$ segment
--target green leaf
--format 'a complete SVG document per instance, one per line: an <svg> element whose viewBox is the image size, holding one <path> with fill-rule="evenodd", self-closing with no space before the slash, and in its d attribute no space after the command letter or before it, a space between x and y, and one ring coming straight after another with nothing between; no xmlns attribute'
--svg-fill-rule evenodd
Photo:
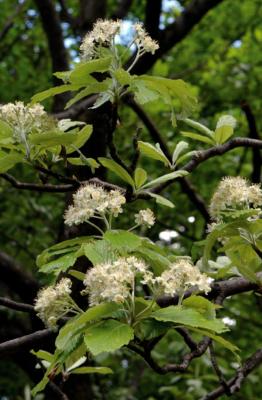
<svg viewBox="0 0 262 400"><path fill-rule="evenodd" d="M189 326L197 328L202 328L213 331L217 333L221 333L228 330L224 324L222 320L216 319L211 320L204 318L202 314L195 309L188 308L183 306L169 306L169 307L158 310L152 313L151 317L161 321L167 321L175 323L177 325L182 325Z"/></svg>
<svg viewBox="0 0 262 400"><path fill-rule="evenodd" d="M175 165L178 159L182 152L183 153L188 147L188 143L183 141L180 141L176 146L174 152L173 151L172 162L173 166Z"/></svg>
<svg viewBox="0 0 262 400"><path fill-rule="evenodd" d="M113 96L111 92L104 92L99 95L96 100L92 107L89 108L91 109L95 109L100 107L107 102L110 101L112 102L113 100Z"/></svg>
<svg viewBox="0 0 262 400"><path fill-rule="evenodd" d="M69 268L75 264L77 258L76 256L76 252L74 252L65 255L55 260L41 266L40 271L44 273L53 273L57 276L60 272L64 272L68 270Z"/></svg>
<svg viewBox="0 0 262 400"><path fill-rule="evenodd" d="M36 145L38 145L44 148L53 147L53 146L62 145L64 146L72 144L77 138L77 134L74 132L52 131L51 132L43 133L31 134L29 138L30 138L30 143Z"/></svg>
<svg viewBox="0 0 262 400"><path fill-rule="evenodd" d="M145 182L147 179L147 172L143 169L138 167L138 168L135 169L134 177L136 188L140 188Z"/></svg>
<svg viewBox="0 0 262 400"><path fill-rule="evenodd" d="M181 131L181 133L184 137L188 137L194 140L200 141L211 145L214 145L215 143L213 140L206 136L195 133L183 131Z"/></svg>
<svg viewBox="0 0 262 400"><path fill-rule="evenodd" d="M143 81L149 89L157 91L161 96L164 101L169 105L172 99L173 98L177 98L181 105L183 113L189 114L196 106L197 102L196 98L191 89L189 85L181 79L175 80L159 77L146 75L142 75L139 79Z"/></svg>
<svg viewBox="0 0 262 400"><path fill-rule="evenodd" d="M197 130L201 133L202 133L207 136L213 141L214 132L208 128L204 125L191 119L187 118L186 118L182 120L184 122L191 127Z"/></svg>
<svg viewBox="0 0 262 400"><path fill-rule="evenodd" d="M62 350L66 347L74 335L84 330L86 325L91 322L100 320L100 319L112 316L112 314L118 310L120 306L115 303L103 303L96 306L90 308L78 317L74 317L61 328L58 335L56 339L56 347Z"/></svg>
<svg viewBox="0 0 262 400"><path fill-rule="evenodd" d="M162 322L152 319L143 319L138 325L135 332L138 337L142 340L150 340L161 335L164 335L168 330L171 326L171 324L166 322Z"/></svg>
<svg viewBox="0 0 262 400"><path fill-rule="evenodd" d="M67 273L79 280L82 281L85 279L85 275L84 273L74 269L72 269Z"/></svg>
<svg viewBox="0 0 262 400"><path fill-rule="evenodd" d="M132 82L134 78L129 72L121 68L118 69L114 71L114 75L117 80L120 84L124 86L126 85L130 85Z"/></svg>
<svg viewBox="0 0 262 400"><path fill-rule="evenodd" d="M135 187L135 184L132 178L128 172L121 166L118 164L113 160L102 157L99 157L98 159L101 165L113 172L123 180L129 184L133 187Z"/></svg>
<svg viewBox="0 0 262 400"><path fill-rule="evenodd" d="M142 105L149 102L157 100L159 97L159 93L155 90L149 89L147 83L140 79L141 78L137 78L133 81L132 88L133 92L134 90L135 96L135 100Z"/></svg>
<svg viewBox="0 0 262 400"><path fill-rule="evenodd" d="M44 390L44 389L49 382L49 378L48 378L47 374L45 374L42 380L31 390L32 396L36 396L36 394Z"/></svg>
<svg viewBox="0 0 262 400"><path fill-rule="evenodd" d="M54 359L54 355L46 351L42 350L37 351L31 350L30 352L38 358L49 362L51 363L53 360Z"/></svg>
<svg viewBox="0 0 262 400"><path fill-rule="evenodd" d="M156 203L172 208L176 207L175 206L172 202L160 195L153 193L149 191L147 192L149 196L154 197L152 198L156 199Z"/></svg>
<svg viewBox="0 0 262 400"><path fill-rule="evenodd" d="M176 179L188 175L188 172L183 170L179 170L162 176L142 186L141 189L143 189L167 182L167 181Z"/></svg>
<svg viewBox="0 0 262 400"><path fill-rule="evenodd" d="M14 152L12 152L0 158L0 173L3 173L14 167L17 163L21 162L24 160L24 156L22 154Z"/></svg>
<svg viewBox="0 0 262 400"><path fill-rule="evenodd" d="M88 85L94 82L90 82L90 74L94 72L104 72L108 70L110 66L112 59L111 55L110 57L106 57L97 59L82 63L75 68L70 75L70 81L74 84L78 84L79 82L82 86L84 85Z"/></svg>
<svg viewBox="0 0 262 400"><path fill-rule="evenodd" d="M141 238L133 233L123 230L110 230L112 231L107 231L104 235L104 239L108 241L112 247L114 249L118 249L125 248L130 251L134 250L140 246L141 244Z"/></svg>
<svg viewBox="0 0 262 400"><path fill-rule="evenodd" d="M91 94L100 93L105 91L108 90L109 85L112 83L112 79L105 79L105 80L101 82L97 82L89 84L87 87L83 89L78 93L71 99L66 103L65 109L69 108L70 106L74 104L78 101L87 96Z"/></svg>
<svg viewBox="0 0 262 400"><path fill-rule="evenodd" d="M9 124L4 121L0 119L0 138L5 138L12 137L13 133L13 130Z"/></svg>
<svg viewBox="0 0 262 400"><path fill-rule="evenodd" d="M114 256L112 249L108 241L104 240L98 240L93 243L84 244L83 246L83 250L86 257L91 261L93 265L110 261Z"/></svg>
<svg viewBox="0 0 262 400"><path fill-rule="evenodd" d="M240 351L238 347L233 344L229 341L220 336L214 334L209 331L201 329L190 327L189 328L190 330L194 332L202 334L204 336L210 337L212 339L223 346L224 347L231 351L237 358L239 361L239 357L237 353L239 351Z"/></svg>
<svg viewBox="0 0 262 400"><path fill-rule="evenodd" d="M224 125L217 128L216 129L214 135L214 139L217 144L222 144L228 140L233 134L234 133L234 129L232 126L228 125Z"/></svg>
<svg viewBox="0 0 262 400"><path fill-rule="evenodd" d="M132 328L128 325L115 320L104 320L88 328L85 332L84 339L87 349L95 356L103 352L112 352L128 344L134 337L134 332Z"/></svg>
<svg viewBox="0 0 262 400"><path fill-rule="evenodd" d="M170 166L170 163L168 159L163 152L158 146L158 148L149 143L141 141L138 141L138 148L142 154L146 155L147 157L161 161L167 166Z"/></svg>
<svg viewBox="0 0 262 400"><path fill-rule="evenodd" d="M90 137L92 133L93 129L92 125L85 125L79 132L75 134L75 139L72 143L72 146L73 148L69 150L67 150L67 154L69 154L76 150L74 149L76 148L80 148L87 142Z"/></svg>
<svg viewBox="0 0 262 400"><path fill-rule="evenodd" d="M75 91L80 89L83 85L75 84L70 84L66 85L62 85L54 87L51 88L36 94L32 97L31 102L33 104L39 102L41 102L46 99L50 97L52 97L58 94L60 94L69 91Z"/></svg>
<svg viewBox="0 0 262 400"><path fill-rule="evenodd" d="M183 301L183 306L196 309L199 312L206 318L209 319L215 319L216 315L216 311L215 310L220 307L219 306L211 302L207 299L201 296L193 295L184 300Z"/></svg>
<svg viewBox="0 0 262 400"><path fill-rule="evenodd" d="M105 374L111 374L113 373L112 369L111 369L107 367L80 367L75 369L69 372L72 374L88 374L92 373Z"/></svg>

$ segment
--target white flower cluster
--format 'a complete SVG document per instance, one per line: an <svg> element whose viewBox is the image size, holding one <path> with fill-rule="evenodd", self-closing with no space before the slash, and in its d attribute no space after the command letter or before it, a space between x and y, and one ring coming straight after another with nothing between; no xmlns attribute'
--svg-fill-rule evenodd
<svg viewBox="0 0 262 400"><path fill-rule="evenodd" d="M80 48L81 53L83 61L94 59L99 57L99 46L106 46L115 45L114 40L116 35L120 33L120 31L123 26L123 22L119 20L116 21L112 20L105 20L99 19L94 25L93 30L87 34L84 38ZM136 23L133 28L135 33L134 42L140 51L140 55L147 52L154 54L159 47L158 43L151 38L144 29L141 23Z"/></svg>
<svg viewBox="0 0 262 400"><path fill-rule="evenodd" d="M220 117L217 123L216 127L217 129L223 126L232 126L230 127L235 128L237 122L235 118L233 116L229 115L222 115L224 116Z"/></svg>
<svg viewBox="0 0 262 400"><path fill-rule="evenodd" d="M219 219L221 212L228 210L237 210L253 208L258 208L262 206L262 191L260 185L256 184L251 184L245 179L241 177L224 177L220 183L211 200L210 207L210 212L211 216L215 219Z"/></svg>
<svg viewBox="0 0 262 400"><path fill-rule="evenodd" d="M90 219L91 217L101 215L110 214L116 217L122 212L122 205L126 202L125 198L120 191L116 190L110 190L109 192L100 187L93 184L88 184L83 186L74 194L73 199L73 205L69 206L69 207L65 214L65 223L70 226L80 224Z"/></svg>
<svg viewBox="0 0 262 400"><path fill-rule="evenodd" d="M119 33L121 26L121 21L106 20L98 19L95 24L92 31L87 34L84 38L82 43L80 47L81 54L84 61L92 59L98 56L97 50L99 45L108 45L113 42L115 35Z"/></svg>
<svg viewBox="0 0 262 400"><path fill-rule="evenodd" d="M96 305L102 302L111 302L122 303L131 296L131 291L134 290L135 282L135 278L137 274L142 274L143 277L147 272L147 266L143 261L136 258L136 257L131 256L129 257L122 257L115 261L96 265L87 271L84 282L83 282L86 288L82 293L84 294L88 293L89 297L90 305Z"/></svg>
<svg viewBox="0 0 262 400"><path fill-rule="evenodd" d="M42 105L38 104L32 105L33 106L25 105L22 101L18 101L14 103L9 103L5 105L0 106L0 119L8 123L13 130L13 135L15 140L19 142L23 142L25 136L34 131L38 132L42 130L51 121L44 109Z"/></svg>
<svg viewBox="0 0 262 400"><path fill-rule="evenodd" d="M48 327L52 328L56 328L57 321L66 314L74 309L75 305L73 301L70 296L71 292L71 281L67 278L63 278L54 286L44 288L39 291L36 299L34 307L39 317Z"/></svg>
<svg viewBox="0 0 262 400"><path fill-rule="evenodd" d="M153 54L155 53L155 52L159 47L158 43L150 37L143 27L144 26L140 23L135 23L134 26L135 33L135 37L134 41L138 48L139 49L144 53L149 52Z"/></svg>
<svg viewBox="0 0 262 400"><path fill-rule="evenodd" d="M135 223L138 225L145 225L148 227L150 227L154 225L155 221L155 217L153 212L149 209L143 209L145 210L141 210L136 214L135 215Z"/></svg>
<svg viewBox="0 0 262 400"><path fill-rule="evenodd" d="M141 283L148 284L158 295L163 294L172 296L176 294L180 296L188 289L191 288L197 291L202 291L206 293L211 290L209 281L209 277L205 274L200 272L200 271L196 265L195 267L189 259L180 259L170 264L168 268L159 276L154 278L152 273L148 272L145 278Z"/></svg>

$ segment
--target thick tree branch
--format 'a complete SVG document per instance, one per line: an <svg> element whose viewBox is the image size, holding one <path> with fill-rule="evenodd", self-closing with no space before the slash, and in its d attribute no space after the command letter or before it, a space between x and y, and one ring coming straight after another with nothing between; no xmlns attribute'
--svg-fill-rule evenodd
<svg viewBox="0 0 262 400"><path fill-rule="evenodd" d="M19 303L9 299L2 297L0 297L0 306L4 306L4 307L18 311L33 313L35 313L34 307L32 305L24 303Z"/></svg>
<svg viewBox="0 0 262 400"><path fill-rule="evenodd" d="M245 114L248 123L249 129L249 137L253 139L260 139L260 138L257 127L255 117L250 106L247 102L243 101L241 105L242 110ZM251 182L260 183L261 177L261 169L262 163L261 150L255 147L252 150L253 155L252 160L253 167L251 179L253 181Z"/></svg>
<svg viewBox="0 0 262 400"><path fill-rule="evenodd" d="M35 345L43 344L47 339L50 340L50 338L54 336L54 332L50 329L43 329L27 335L14 339L8 341L0 344L0 355L3 356L18 352L24 352L24 351L32 349Z"/></svg>
<svg viewBox="0 0 262 400"><path fill-rule="evenodd" d="M55 8L55 3L51 0L34 0L40 14L41 20L47 39L52 62L52 72L63 71L68 70L69 68L68 58L66 48L65 48L63 35L60 18ZM60 110L64 105L67 98L67 94L63 94L61 95L57 95L55 98L54 110ZM57 85L61 83L55 76L54 79L54 84Z"/></svg>
<svg viewBox="0 0 262 400"><path fill-rule="evenodd" d="M17 262L11 257L4 252L0 251L0 276L2 281L16 293L17 293L24 302L32 303L40 287L37 281Z"/></svg>

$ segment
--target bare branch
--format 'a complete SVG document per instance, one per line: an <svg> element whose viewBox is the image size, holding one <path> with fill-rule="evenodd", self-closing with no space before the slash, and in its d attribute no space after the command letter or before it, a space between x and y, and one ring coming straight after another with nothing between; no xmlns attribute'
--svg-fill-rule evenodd
<svg viewBox="0 0 262 400"><path fill-rule="evenodd" d="M235 376L226 382L226 384L230 391L230 396L240 390L242 384L243 384L244 380L253 370L261 365L262 361L262 349L258 349L255 353L246 360L241 368L239 368ZM220 385L219 387L205 396L202 400L213 400L218 398L226 393L226 389L224 385Z"/></svg>
<svg viewBox="0 0 262 400"><path fill-rule="evenodd" d="M48 184L40 184L25 182L21 182L17 180L11 175L6 173L1 173L0 177L9 182L15 188L23 190L28 190L40 192L56 192L61 193L75 190L75 185L69 184L62 185L62 184L58 185Z"/></svg>
<svg viewBox="0 0 262 400"><path fill-rule="evenodd" d="M18 311L33 313L35 313L34 307L32 305L24 303L19 303L9 299L2 297L0 297L0 306L2 306Z"/></svg>
<svg viewBox="0 0 262 400"><path fill-rule="evenodd" d="M44 342L52 337L53 337L54 333L55 332L50 329L43 329L27 335L14 339L8 341L0 344L0 355L3 356L8 355L15 352L22 352L26 350L31 349L36 345L42 344Z"/></svg>

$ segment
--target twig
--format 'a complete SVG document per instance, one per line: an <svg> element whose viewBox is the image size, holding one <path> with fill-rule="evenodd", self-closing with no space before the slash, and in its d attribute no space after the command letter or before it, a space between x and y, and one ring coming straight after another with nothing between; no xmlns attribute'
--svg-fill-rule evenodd
<svg viewBox="0 0 262 400"><path fill-rule="evenodd" d="M240 390L244 380L250 373L262 363L262 349L258 349L254 354L247 359L241 368L239 368L235 376L226 382L226 384L230 391L230 396ZM220 385L220 386L205 396L202 400L213 400L218 398L226 392L225 385Z"/></svg>

